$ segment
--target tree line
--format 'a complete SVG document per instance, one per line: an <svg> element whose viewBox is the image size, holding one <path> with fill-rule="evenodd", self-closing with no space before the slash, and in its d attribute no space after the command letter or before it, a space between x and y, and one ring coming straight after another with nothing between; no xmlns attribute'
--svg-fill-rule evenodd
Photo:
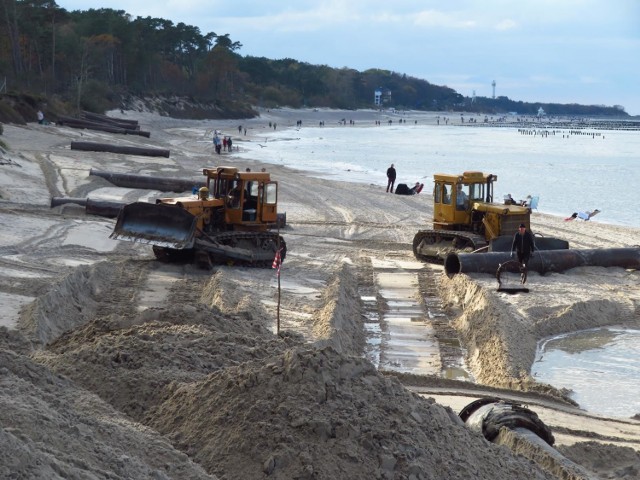
<svg viewBox="0 0 640 480"><path fill-rule="evenodd" d="M145 96L158 95L184 96L215 105L221 112L244 111L250 106L328 107L345 109L372 108L375 89L382 88L391 95L384 95L384 107L439 111L468 111L482 107L484 112L502 113L515 110L522 114L535 114L540 105L512 101L504 97L476 102L445 86L434 85L425 80L386 70L372 69L362 72L352 69L313 65L291 59L273 59L240 55L241 43L231 39L229 34L203 33L196 27L160 18L134 17L122 10L100 9L68 11L58 6L54 0L0 0L0 71L7 76L0 79L0 88L5 85L5 92L27 92L48 98L57 97L76 109L100 112L118 106L127 95ZM564 105L557 108L545 103L545 110L566 114L577 113L604 115L623 115L619 107Z"/></svg>

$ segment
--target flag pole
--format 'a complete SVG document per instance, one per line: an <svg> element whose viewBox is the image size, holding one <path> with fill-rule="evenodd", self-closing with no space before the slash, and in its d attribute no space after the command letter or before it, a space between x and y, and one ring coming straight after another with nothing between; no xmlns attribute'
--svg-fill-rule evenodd
<svg viewBox="0 0 640 480"><path fill-rule="evenodd" d="M278 285L277 304L277 336L280 332L280 316L281 294L281 287L280 272L282 261L280 249L280 223L277 219L276 223L277 225L277 248L276 257L278 261L277 270L277 281Z"/></svg>
<svg viewBox="0 0 640 480"><path fill-rule="evenodd" d="M280 314L281 294L281 284L279 271L277 275L278 283L278 289L277 310L277 333L279 336L280 330Z"/></svg>

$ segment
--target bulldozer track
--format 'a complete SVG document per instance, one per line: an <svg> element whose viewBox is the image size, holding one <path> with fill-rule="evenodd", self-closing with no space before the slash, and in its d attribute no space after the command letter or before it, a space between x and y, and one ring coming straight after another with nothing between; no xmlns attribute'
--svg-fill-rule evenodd
<svg viewBox="0 0 640 480"><path fill-rule="evenodd" d="M233 247L237 246L239 242L246 242L253 243L257 251L266 251L270 252L270 256L269 260L259 261L249 263L255 266L271 267L273 259L277 249L281 248L281 259L285 260L287 248L285 240L275 232L227 232L214 235L213 238L216 242L222 245Z"/></svg>
<svg viewBox="0 0 640 480"><path fill-rule="evenodd" d="M442 254L427 255L417 251L424 239L431 245L442 245L443 249L449 252L472 251L485 247L489 244L483 236L470 232L446 230L438 230L428 229L418 231L414 237L413 244L413 251L416 258L423 261L433 263L442 263L444 259Z"/></svg>
<svg viewBox="0 0 640 480"><path fill-rule="evenodd" d="M283 238L274 232L224 232L204 237L207 239L196 243L195 247L184 253L170 249L154 247L154 252L157 258L164 261L176 261L188 260L189 254L201 267L209 268L214 264L221 264L265 268L271 268L277 249L280 248L282 261L286 256L286 243ZM247 260L236 258L221 251L221 247L226 247L232 249L236 248L253 253L255 258Z"/></svg>

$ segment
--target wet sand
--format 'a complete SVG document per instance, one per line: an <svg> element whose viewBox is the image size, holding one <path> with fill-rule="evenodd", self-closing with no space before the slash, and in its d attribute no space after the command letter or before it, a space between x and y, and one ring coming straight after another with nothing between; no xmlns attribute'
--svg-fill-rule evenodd
<svg viewBox="0 0 640 480"><path fill-rule="evenodd" d="M209 122L181 121L142 112L125 112L125 117L137 119L152 135L149 140L52 126L5 126L4 140L10 147L0 178L0 303L3 329L2 459L0 467L36 479L55 471L65 478L80 478L83 468L104 479L109 471L117 478L290 478L555 478L561 477L491 444L459 424L454 413L473 399L495 394L529 404L553 430L559 450L603 478L637 478L640 446L640 422L591 416L569 404L564 393L536 382L529 374L537 341L547 336L605 325L640 326L640 273L619 268L578 268L562 274L529 275L530 295L509 296L495 292L495 277L476 274L447 278L438 269L415 262L410 245L416 230L431 222L431 195L406 197L386 194L383 185L349 184L310 177L303 172L213 153L211 134L214 128L233 136L235 147L259 140L271 121L279 129L315 123L321 115L328 129L344 118L371 125L384 115L377 112L281 111L262 112L258 120ZM280 184L279 210L287 213L287 258L282 270L281 333L276 336L277 283L273 271L222 266L209 273L188 265L169 265L154 261L150 247L107 239L115 221L87 215L76 204L50 208L50 197L59 196L135 200L165 193L116 188L100 178L87 175L90 169L197 179L202 167L218 164L267 169ZM440 358L408 373L392 368L398 357L381 373L364 357L367 343L362 296L385 299L377 272L383 267L395 272L414 272L419 297L427 284L434 285L465 353L465 366L480 385L453 381L431 375ZM625 247L637 244L640 230L589 222L571 222L535 212L531 223L538 233L568 239L573 248ZM69 150L70 141L82 140L171 149L171 158L163 159ZM381 319L394 307L386 301L376 301Z"/></svg>

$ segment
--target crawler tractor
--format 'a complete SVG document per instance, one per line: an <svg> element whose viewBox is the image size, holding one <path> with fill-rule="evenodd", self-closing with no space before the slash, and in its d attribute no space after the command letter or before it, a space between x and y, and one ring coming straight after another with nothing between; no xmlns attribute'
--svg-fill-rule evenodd
<svg viewBox="0 0 640 480"><path fill-rule="evenodd" d="M423 261L442 262L449 253L460 252L509 251L511 247L512 236L517 231L519 224L524 223L529 229L531 209L527 206L493 203L494 183L497 179L496 175L479 172L465 172L461 175L445 174L434 174L434 205L433 228L417 231L413 241L413 249L415 257ZM559 239L536 236L536 247L540 250L568 249L568 242Z"/></svg>
<svg viewBox="0 0 640 480"><path fill-rule="evenodd" d="M234 167L203 168L203 174L206 178L206 184L190 196L175 198L160 198L154 203L136 202L123 207L118 216L115 228L109 238L151 244L156 258L165 261L192 261L205 268L210 268L213 263L230 263L255 266L271 266L276 251L280 249L282 260L286 254L286 245L284 239L274 231L279 220L277 212L277 182L271 181L269 172L241 172Z"/></svg>

